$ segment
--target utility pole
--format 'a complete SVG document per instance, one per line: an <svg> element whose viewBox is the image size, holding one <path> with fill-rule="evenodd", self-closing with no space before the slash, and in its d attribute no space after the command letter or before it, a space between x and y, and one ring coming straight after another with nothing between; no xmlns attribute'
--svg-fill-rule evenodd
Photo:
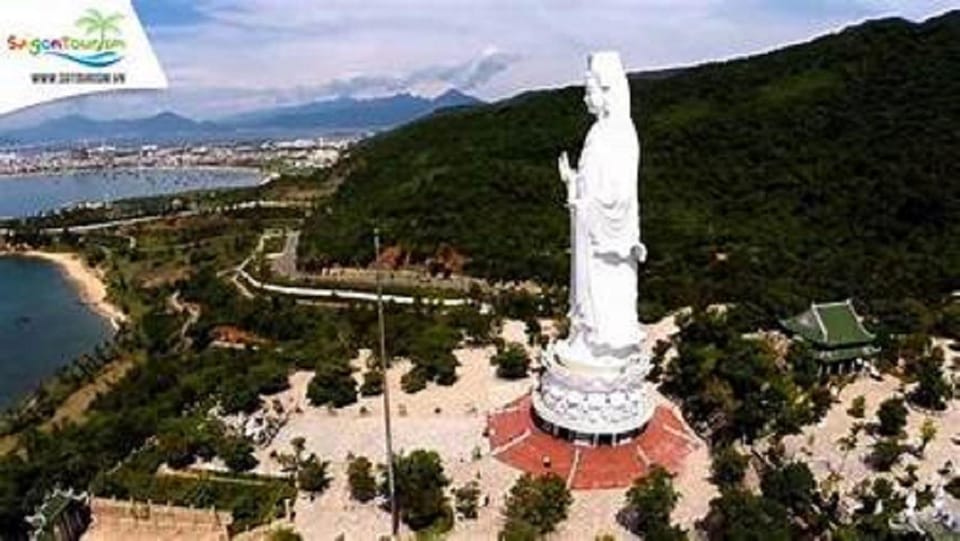
<svg viewBox="0 0 960 541"><path fill-rule="evenodd" d="M392 445L392 437L388 374L389 364L387 358L385 340L385 328L382 289L381 267L380 260L380 243L379 228L374 229L374 239L376 274L380 356L381 366L384 380L383 397L383 402L388 480L390 499L392 537L396 539L399 531L399 514L395 483L394 460Z"/></svg>

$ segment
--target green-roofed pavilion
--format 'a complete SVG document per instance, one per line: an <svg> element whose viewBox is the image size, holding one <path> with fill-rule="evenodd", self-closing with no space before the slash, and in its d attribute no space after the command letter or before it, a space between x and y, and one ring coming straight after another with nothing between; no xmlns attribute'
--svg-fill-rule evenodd
<svg viewBox="0 0 960 541"><path fill-rule="evenodd" d="M842 371L859 366L863 360L873 357L880 351L874 344L875 336L865 329L849 298L844 302L814 303L804 312L781 322L784 328L794 336L811 344L816 358L821 361L823 367L831 372Z"/></svg>

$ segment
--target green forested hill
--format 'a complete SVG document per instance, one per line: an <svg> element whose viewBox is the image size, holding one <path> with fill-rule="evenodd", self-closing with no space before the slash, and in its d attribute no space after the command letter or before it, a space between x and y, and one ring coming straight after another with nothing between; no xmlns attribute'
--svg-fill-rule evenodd
<svg viewBox="0 0 960 541"><path fill-rule="evenodd" d="M661 308L711 301L749 300L779 312L818 299L854 297L875 304L912 297L928 302L960 287L960 11L916 24L897 19L873 21L814 41L754 57L692 68L666 78L633 78L633 113L642 139L641 196L643 236L651 254L641 279L642 297ZM590 121L580 101L580 88L531 92L493 105L438 114L365 142L339 168L346 181L327 208L313 219L302 242L302 260L313 267L331 261L367 264L372 223L380 224L390 244L399 245L420 260L446 245L470 257L466 272L493 278L528 278L563 284L567 275L568 222L555 165L559 151L578 149Z"/></svg>

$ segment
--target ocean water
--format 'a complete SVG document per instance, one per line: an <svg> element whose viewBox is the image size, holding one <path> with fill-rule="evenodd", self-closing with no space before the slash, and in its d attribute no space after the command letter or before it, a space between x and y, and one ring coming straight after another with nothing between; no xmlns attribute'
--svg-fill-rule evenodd
<svg viewBox="0 0 960 541"><path fill-rule="evenodd" d="M104 171L90 171L59 174L0 177L0 217L18 218L85 202L114 201L119 199L172 194L196 190L254 186L260 182L260 174L254 170L226 169L119 169Z"/></svg>
<svg viewBox="0 0 960 541"><path fill-rule="evenodd" d="M60 367L83 354L92 352L97 345L109 339L113 332L111 324L82 302L78 293L56 264L38 259L14 257L0 257L0 408L7 407L36 387Z"/></svg>

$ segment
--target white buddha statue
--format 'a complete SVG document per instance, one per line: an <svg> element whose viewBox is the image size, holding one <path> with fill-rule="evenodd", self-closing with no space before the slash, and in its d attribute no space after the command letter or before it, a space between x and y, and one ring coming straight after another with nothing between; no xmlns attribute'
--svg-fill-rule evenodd
<svg viewBox="0 0 960 541"><path fill-rule="evenodd" d="M533 407L540 427L555 434L590 442L619 441L637 433L651 416L646 378L650 365L642 345L644 338L637 316L637 266L646 259L646 250L640 239L638 189L640 150L637 134L631 118L629 85L617 52L598 52L589 57L584 101L596 120L588 132L576 170L572 168L565 152L557 160L561 179L566 185L571 216L570 334L567 338L551 344L542 356L543 371L533 394Z"/></svg>
<svg viewBox="0 0 960 541"><path fill-rule="evenodd" d="M637 134L630 115L630 96L628 82L618 55L614 52L600 52L590 56L584 101L596 120L588 132L577 170L571 169L566 152L558 160L561 180L568 186L568 202L571 209L572 235L570 297L570 335L563 355L585 361L610 362L612 358L624 359L637 352L642 339L637 313L637 266L646 258L646 250L640 239L638 191L638 173L640 150Z"/></svg>

